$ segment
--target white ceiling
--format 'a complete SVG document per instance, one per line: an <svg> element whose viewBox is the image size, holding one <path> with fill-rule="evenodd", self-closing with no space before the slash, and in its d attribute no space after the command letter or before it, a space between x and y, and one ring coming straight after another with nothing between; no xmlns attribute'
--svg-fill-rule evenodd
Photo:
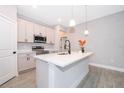
<svg viewBox="0 0 124 93"><path fill-rule="evenodd" d="M60 19L62 20L60 24L67 27L69 25L69 21L72 17L72 6L37 6L37 8L33 8L32 6L24 6L20 5L22 6L18 6L18 14L32 19L37 20L50 26L54 26L58 24L59 24L58 19L58 18L62 18ZM89 21L99 18L109 15L119 12L124 10L124 6L118 5L98 5L94 6L87 6L87 20ZM78 24L85 22L85 7L83 6L73 6L73 17L75 20L77 25Z"/></svg>

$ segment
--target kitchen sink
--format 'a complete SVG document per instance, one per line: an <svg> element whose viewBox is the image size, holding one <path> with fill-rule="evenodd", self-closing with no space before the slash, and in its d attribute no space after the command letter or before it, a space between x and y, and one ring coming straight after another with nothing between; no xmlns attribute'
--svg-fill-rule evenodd
<svg viewBox="0 0 124 93"><path fill-rule="evenodd" d="M58 53L58 55L67 55L69 53L65 52L60 52L62 53Z"/></svg>

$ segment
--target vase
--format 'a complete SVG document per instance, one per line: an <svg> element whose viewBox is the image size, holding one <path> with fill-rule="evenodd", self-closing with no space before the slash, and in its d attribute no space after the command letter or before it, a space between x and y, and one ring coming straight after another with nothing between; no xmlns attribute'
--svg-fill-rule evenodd
<svg viewBox="0 0 124 93"><path fill-rule="evenodd" d="M86 52L85 51L83 46L81 49L82 53Z"/></svg>

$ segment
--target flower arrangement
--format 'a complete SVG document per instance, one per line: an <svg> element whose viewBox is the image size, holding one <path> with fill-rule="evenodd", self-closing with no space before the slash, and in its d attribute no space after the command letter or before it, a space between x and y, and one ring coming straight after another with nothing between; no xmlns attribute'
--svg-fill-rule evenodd
<svg viewBox="0 0 124 93"><path fill-rule="evenodd" d="M84 45L86 44L86 40L81 39L80 41L79 39L79 44L81 48L81 51L84 52Z"/></svg>

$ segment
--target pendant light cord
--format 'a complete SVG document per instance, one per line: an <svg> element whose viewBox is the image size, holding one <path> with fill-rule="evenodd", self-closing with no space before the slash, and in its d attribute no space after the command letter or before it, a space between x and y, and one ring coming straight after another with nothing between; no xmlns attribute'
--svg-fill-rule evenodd
<svg viewBox="0 0 124 93"><path fill-rule="evenodd" d="M72 6L72 20L74 16L74 14L73 11L74 13L73 5Z"/></svg>
<svg viewBox="0 0 124 93"><path fill-rule="evenodd" d="M87 30L87 5L85 5L85 30Z"/></svg>

